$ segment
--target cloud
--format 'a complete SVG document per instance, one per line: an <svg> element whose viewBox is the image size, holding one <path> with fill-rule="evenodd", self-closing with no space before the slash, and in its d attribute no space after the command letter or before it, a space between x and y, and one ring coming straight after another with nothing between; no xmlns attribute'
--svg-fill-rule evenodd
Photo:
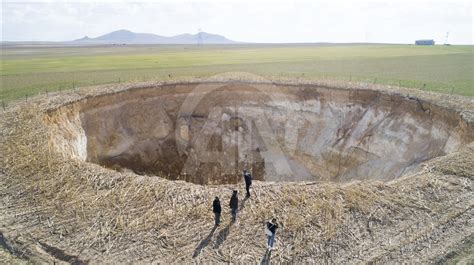
<svg viewBox="0 0 474 265"><path fill-rule="evenodd" d="M411 43L418 38L433 38L440 42L444 41L445 33L450 30L450 43L472 43L472 3L468 1L453 1L449 2L420 0L388 2L364 1L304 1L284 2L262 1L258 2L244 1L238 2L232 1L216 2L210 1L188 2L179 1L145 2L88 1L36 2L14 2L7 0L2 4L3 10L0 21L2 25L2 40L28 40L57 41L77 39L85 35L94 37L119 29L127 29L138 32L146 32L169 36L184 33L194 33L200 28L207 32L221 34L235 40L253 42L361 42L365 41L376 42Z"/></svg>

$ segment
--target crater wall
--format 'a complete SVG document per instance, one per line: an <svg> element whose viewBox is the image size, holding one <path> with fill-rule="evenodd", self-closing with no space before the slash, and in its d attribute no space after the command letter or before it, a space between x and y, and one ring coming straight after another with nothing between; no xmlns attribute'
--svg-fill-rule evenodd
<svg viewBox="0 0 474 265"><path fill-rule="evenodd" d="M386 181L394 179L413 171L424 161L456 151L463 145L472 141L472 124L465 121L456 113L423 100L372 90L355 90L320 87L313 85L289 85L229 82L225 83L202 83L176 84L130 90L86 99L66 105L48 114L54 137L54 146L65 155L119 170L128 169L140 174L158 175L173 180L182 180L202 184L219 184L240 182L242 169L252 170L253 178L266 181L325 181L344 182L363 179Z"/></svg>

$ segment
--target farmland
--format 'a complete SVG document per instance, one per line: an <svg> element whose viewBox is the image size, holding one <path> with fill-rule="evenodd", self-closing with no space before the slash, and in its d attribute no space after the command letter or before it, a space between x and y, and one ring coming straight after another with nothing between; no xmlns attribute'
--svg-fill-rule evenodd
<svg viewBox="0 0 474 265"><path fill-rule="evenodd" d="M472 46L429 46L399 45L360 45L287 44L283 45L244 44L240 45L205 45L201 46L179 45L155 45L72 46L55 47L39 46L2 46L0 100L9 101L40 93L70 89L74 87L123 82L145 81L189 77L205 77L227 72L249 72L267 77L280 76L309 79L329 79L366 82L416 88L438 92L474 96L474 55Z"/></svg>
<svg viewBox="0 0 474 265"><path fill-rule="evenodd" d="M35 263L184 263L306 263L436 263L468 260L472 253L472 235L474 157L473 46L357 45L254 45L147 46L3 47L1 72L0 145L0 263L30 262ZM238 201L238 218L234 221L228 213L227 204L234 189L243 198L244 190L241 172L249 168L254 180L250 195ZM275 250L265 246L264 224L275 217L280 226ZM216 195L223 203L222 224L214 225L211 206ZM233 74L210 78L205 77L228 72L247 72L270 78L272 84L260 78L239 80ZM202 77L198 85L192 77ZM38 92L44 96L31 99Z"/></svg>

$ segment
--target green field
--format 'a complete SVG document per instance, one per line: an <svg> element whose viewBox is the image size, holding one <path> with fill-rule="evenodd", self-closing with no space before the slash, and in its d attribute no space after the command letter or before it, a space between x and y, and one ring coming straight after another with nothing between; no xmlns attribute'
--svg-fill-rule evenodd
<svg viewBox="0 0 474 265"><path fill-rule="evenodd" d="M371 82L417 88L440 92L474 96L474 59L473 46L425 46L403 45L313 45L309 44L281 45L245 44L247 45L206 45L202 46L178 45L131 46L127 45L87 47L25 47L3 46L1 64L1 90L0 99L8 101L43 92L69 89L73 87L98 84L165 79L185 77L203 77L233 71L249 72L264 76L285 76L311 79L328 78L332 79Z"/></svg>

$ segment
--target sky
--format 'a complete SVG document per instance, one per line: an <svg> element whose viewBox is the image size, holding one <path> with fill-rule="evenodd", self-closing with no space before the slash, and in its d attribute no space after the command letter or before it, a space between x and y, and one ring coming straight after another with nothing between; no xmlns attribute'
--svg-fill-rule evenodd
<svg viewBox="0 0 474 265"><path fill-rule="evenodd" d="M412 43L417 39L433 39L438 43L444 43L448 31L450 44L473 44L473 3L469 0L436 1L420 0L377 1L373 0L346 1L342 0L284 1L251 0L197 1L146 1L142 2L114 1L88 1L84 0L66 1L25 1L2 0L1 22L1 41L64 41L77 39L84 36L95 37L120 29L126 29L136 32L151 33L167 36L189 33L197 33L199 29L206 32L223 35L230 39L245 42L285 43L304 42L366 42L389 43Z"/></svg>

